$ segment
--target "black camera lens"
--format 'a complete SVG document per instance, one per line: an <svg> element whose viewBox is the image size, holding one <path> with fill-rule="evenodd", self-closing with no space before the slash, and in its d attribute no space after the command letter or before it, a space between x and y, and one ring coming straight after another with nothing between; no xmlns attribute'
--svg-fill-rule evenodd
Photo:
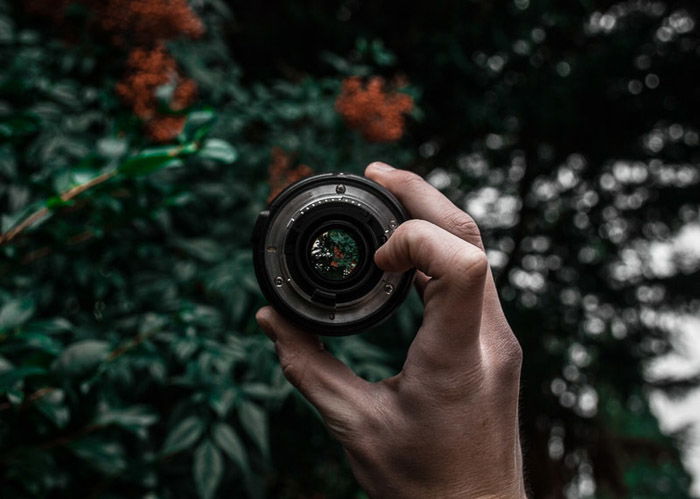
<svg viewBox="0 0 700 499"><path fill-rule="evenodd" d="M355 175L338 173L317 175L300 181L288 187L259 215L253 235L254 262L257 279L266 298L281 313L296 325L319 334L338 335L355 333L377 325L391 314L405 298L410 288L415 272L396 273L384 272L373 263L374 253L407 217L404 209L392 194L375 182Z"/></svg>

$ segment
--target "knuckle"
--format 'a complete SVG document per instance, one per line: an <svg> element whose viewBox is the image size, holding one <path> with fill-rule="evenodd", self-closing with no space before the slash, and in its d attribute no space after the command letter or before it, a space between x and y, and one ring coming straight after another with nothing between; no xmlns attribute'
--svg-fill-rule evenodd
<svg viewBox="0 0 700 499"><path fill-rule="evenodd" d="M421 220L416 220L409 226L406 238L406 243L408 247L408 252L411 256L411 258L415 263L421 259L420 255L430 254L432 242L431 235L431 229L428 222Z"/></svg>
<svg viewBox="0 0 700 499"><path fill-rule="evenodd" d="M489 267L488 259L485 252L472 247L466 248L461 245L454 252L450 262L451 271L446 281L459 292L465 294L470 294L474 292L477 287L484 287Z"/></svg>
<svg viewBox="0 0 700 499"><path fill-rule="evenodd" d="M466 248L461 246L455 252L453 264L455 271L453 275L460 277L468 276L473 277L485 276L488 271L489 264L486 252L472 248Z"/></svg>
<svg viewBox="0 0 700 499"><path fill-rule="evenodd" d="M510 331L508 335L504 340L498 349L494 363L497 377L499 381L517 382L519 380L523 359L523 353L521 345Z"/></svg>
<svg viewBox="0 0 700 499"><path fill-rule="evenodd" d="M412 244L419 243L425 236L426 226L427 222L417 219L409 219L398 226L395 230L392 236L398 239L405 239L407 243Z"/></svg>
<svg viewBox="0 0 700 499"><path fill-rule="evenodd" d="M412 232L416 230L420 230L424 226L426 222L422 220L418 219L409 219L400 224L394 232Z"/></svg>
<svg viewBox="0 0 700 499"><path fill-rule="evenodd" d="M470 215L460 210L456 209L455 210L446 215L446 221L451 232L461 238L474 243L476 242L480 242L481 236L479 227Z"/></svg>
<svg viewBox="0 0 700 499"><path fill-rule="evenodd" d="M322 412L322 416L325 424L334 436L344 445L360 445L364 439L363 437L367 435L363 430L363 426L357 413L356 408L334 406L330 408L326 407Z"/></svg>
<svg viewBox="0 0 700 499"><path fill-rule="evenodd" d="M451 362L445 362L444 355L442 361L438 364L428 367L434 375L431 380L421 381L423 392L422 397L426 397L438 404L448 407L454 404L460 404L482 390L486 382L487 374L481 362L464 362L464 356Z"/></svg>
<svg viewBox="0 0 700 499"><path fill-rule="evenodd" d="M392 236L397 238L404 237L408 236L415 228L417 224L418 220L413 219L409 219L400 224L397 228L393 231Z"/></svg>

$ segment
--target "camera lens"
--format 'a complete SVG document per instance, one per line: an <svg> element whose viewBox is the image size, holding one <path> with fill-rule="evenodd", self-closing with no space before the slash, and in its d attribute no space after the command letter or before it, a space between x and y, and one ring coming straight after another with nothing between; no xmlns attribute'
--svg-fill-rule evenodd
<svg viewBox="0 0 700 499"><path fill-rule="evenodd" d="M415 271L401 273L383 272L373 261L374 253L407 217L403 208L393 195L379 185L363 177L339 173L317 175L300 181L288 187L259 216L253 233L254 265L260 287L268 301L290 321L303 328L320 334L333 335L351 334L373 327L388 317L407 296Z"/></svg>

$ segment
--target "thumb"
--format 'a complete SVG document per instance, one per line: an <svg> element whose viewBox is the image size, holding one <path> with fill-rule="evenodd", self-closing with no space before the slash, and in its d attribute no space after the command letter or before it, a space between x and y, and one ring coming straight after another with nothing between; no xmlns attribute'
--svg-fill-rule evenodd
<svg viewBox="0 0 700 499"><path fill-rule="evenodd" d="M271 307L267 306L260 309L256 315L256 319L262 330L274 341L277 354L285 377L304 395L306 399L318 409L331 430L342 433L342 428L358 416L358 409L367 398L369 383L356 375L352 370L326 350L316 336L301 330L289 323Z"/></svg>

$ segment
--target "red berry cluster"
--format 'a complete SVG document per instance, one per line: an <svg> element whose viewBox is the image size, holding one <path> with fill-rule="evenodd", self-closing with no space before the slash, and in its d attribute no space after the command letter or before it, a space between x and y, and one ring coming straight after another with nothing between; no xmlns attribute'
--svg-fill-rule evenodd
<svg viewBox="0 0 700 499"><path fill-rule="evenodd" d="M144 123L146 131L150 138L159 142L169 141L180 133L185 123L185 117L168 111L180 111L193 103L197 88L194 81L181 75L175 61L166 49L166 42L180 36L195 38L203 34L204 26L200 18L192 11L186 0L27 0L26 7L28 12L48 17L59 27L68 33L66 11L71 5L80 4L88 10L88 28L107 35L111 45L129 50L126 65L126 75L116 84L116 91ZM169 102L160 103L156 94L159 88L169 87L171 91L164 93L170 96Z"/></svg>
<svg viewBox="0 0 700 499"><path fill-rule="evenodd" d="M358 77L350 77L343 81L341 92L336 101L336 109L344 119L348 126L358 130L368 142L388 142L400 139L404 132L405 126L405 115L413 109L413 100L409 95L387 89L385 82L381 77L372 77L365 83Z"/></svg>

